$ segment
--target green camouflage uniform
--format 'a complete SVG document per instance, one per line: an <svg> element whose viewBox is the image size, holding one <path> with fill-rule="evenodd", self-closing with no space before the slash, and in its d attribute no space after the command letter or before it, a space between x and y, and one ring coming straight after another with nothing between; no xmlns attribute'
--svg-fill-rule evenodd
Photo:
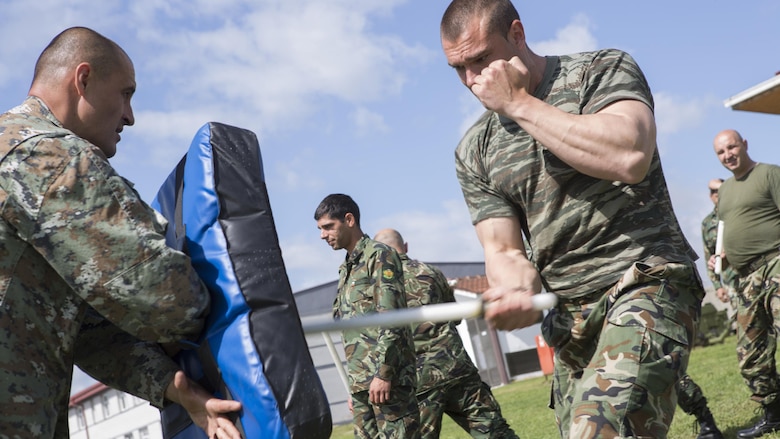
<svg viewBox="0 0 780 439"><path fill-rule="evenodd" d="M517 437L501 414L500 407L487 384L483 382L476 367L468 356L456 327L458 322L426 322L412 326L417 359L417 398L420 409L422 438L439 438L442 419L444 412L473 437L482 438L508 439ZM435 267L410 258L405 254L401 254L408 307L418 307L431 304L455 302L454 291L441 271Z"/></svg>
<svg viewBox="0 0 780 439"><path fill-rule="evenodd" d="M415 358L413 340L409 327L395 328L374 328L343 330L342 340L346 356L350 389L352 396L355 437L368 439L377 437L394 438L419 438L419 412L415 395ZM370 239L364 234L339 269L338 293L333 306L334 319L346 319L356 316L406 307L403 280L403 268L397 253L386 245ZM389 403L374 405L369 402L368 389L375 376L392 384Z"/></svg>
<svg viewBox="0 0 780 439"><path fill-rule="evenodd" d="M775 362L776 340L780 327L780 260L775 252L780 246L780 166L759 163L745 176L739 180L728 178L719 189L719 214L725 224L724 237L724 247L729 264L738 272L740 281L737 293L737 354L742 376L752 393L751 399L766 405L777 401L780 389Z"/></svg>
<svg viewBox="0 0 780 439"><path fill-rule="evenodd" d="M706 396L704 397L702 389L697 385L689 375L685 375L678 382L677 387L678 405L687 414L696 416L697 420L703 419L706 414L710 413L707 404Z"/></svg>
<svg viewBox="0 0 780 439"><path fill-rule="evenodd" d="M704 260L707 261L715 252L716 248L718 221L717 207L704 218L701 225L704 248ZM723 287L727 289L730 297L735 295L738 282L738 276L735 270L729 266L723 268L720 276L707 266L707 272L715 290ZM735 301L731 304L735 305Z"/></svg>
<svg viewBox="0 0 780 439"><path fill-rule="evenodd" d="M647 175L636 185L592 178L571 168L512 121L487 111L466 134L456 150L456 171L474 224L486 218L517 216L527 227L535 264L545 282L546 289L559 295L559 304L546 318L542 328L547 341L556 351L552 401L562 437L665 437L676 407L675 385L685 373L704 292L693 262L697 256L684 237L673 211L658 153L654 152ZM631 98L653 107L651 92L640 69L629 55L616 49L547 58L547 66L534 96L563 111L575 114L592 114L617 101Z"/></svg>
<svg viewBox="0 0 780 439"><path fill-rule="evenodd" d="M68 438L68 405L73 362L102 383L139 396L162 408L165 390L178 367L164 353L156 342L173 342L198 336L210 301L185 255L166 247L164 236L165 220L144 203L128 182L118 176L100 149L64 129L40 99L30 97L21 105L0 116L0 255L0 356L0 438L12 437Z"/></svg>

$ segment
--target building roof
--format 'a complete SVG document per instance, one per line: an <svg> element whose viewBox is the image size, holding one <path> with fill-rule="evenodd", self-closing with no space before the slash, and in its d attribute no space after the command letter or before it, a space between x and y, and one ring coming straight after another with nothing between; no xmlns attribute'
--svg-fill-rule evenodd
<svg viewBox="0 0 780 439"><path fill-rule="evenodd" d="M488 288L488 281L486 275L477 275L473 276L469 276L465 277L457 278L452 286L456 289L473 293L480 294L484 293Z"/></svg>
<svg viewBox="0 0 780 439"><path fill-rule="evenodd" d="M780 72L777 72L774 77L762 82L743 91L735 95L724 101L724 106L737 110L774 114L780 114Z"/></svg>
<svg viewBox="0 0 780 439"><path fill-rule="evenodd" d="M75 406L92 397L101 393L110 388L102 383L98 382L83 390L75 394L70 397L69 408Z"/></svg>

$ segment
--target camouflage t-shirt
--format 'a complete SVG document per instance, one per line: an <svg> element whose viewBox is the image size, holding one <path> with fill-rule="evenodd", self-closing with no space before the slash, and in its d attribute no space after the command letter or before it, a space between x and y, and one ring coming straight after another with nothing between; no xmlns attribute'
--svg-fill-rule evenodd
<svg viewBox="0 0 780 439"><path fill-rule="evenodd" d="M487 218L514 216L527 219L535 263L550 290L564 297L578 297L614 284L632 263L656 256L668 261L685 262L696 259L696 254L685 239L673 211L658 152L654 152L648 173L640 183L632 184L597 179L578 172L555 156L514 122L488 111L467 132L456 150L456 172L474 224ZM652 95L643 74L629 54L611 49L557 57L548 57L544 75L535 92L536 97L566 112L574 114L592 114L619 100L637 100L652 108Z"/></svg>
<svg viewBox="0 0 780 439"><path fill-rule="evenodd" d="M43 102L31 96L21 105L0 116L0 312L0 394L0 435L67 438L70 380L74 362L98 380L163 406L163 394L177 368L156 343L195 338L201 331L210 300L186 256L165 246L163 218L141 200L133 188L113 169L100 149L63 128Z"/></svg>
<svg viewBox="0 0 780 439"><path fill-rule="evenodd" d="M386 311L406 307L406 300L404 290L402 264L397 253L391 248L364 235L339 268L339 279L338 292L333 305L333 318L346 319L360 315ZM371 382L375 376L390 382L393 387L400 386L415 387L415 362L414 347L410 328L407 326L395 328L382 328L378 327L346 330L341 333L346 356L350 389L352 393L368 390Z"/></svg>
<svg viewBox="0 0 780 439"><path fill-rule="evenodd" d="M421 393L449 382L479 372L466 352L456 327L459 322L423 322L412 327L417 360L417 394ZM454 291L441 271L433 266L410 258L405 254L401 254L404 272L404 282L408 307L418 307L433 304L455 302Z"/></svg>
<svg viewBox="0 0 780 439"><path fill-rule="evenodd" d="M717 240L717 231L719 219L717 212L717 208L715 208L705 217L701 224L704 250L704 256L705 264L715 252ZM735 288L737 281L737 272L730 266L724 268L719 276L707 265L707 272L713 286L716 290L724 286Z"/></svg>
<svg viewBox="0 0 780 439"><path fill-rule="evenodd" d="M720 217L724 222L724 236L723 243L728 262L737 269L742 269L755 258L780 247L780 166L758 163L751 171L738 180L733 177L729 178L720 186L718 208Z"/></svg>

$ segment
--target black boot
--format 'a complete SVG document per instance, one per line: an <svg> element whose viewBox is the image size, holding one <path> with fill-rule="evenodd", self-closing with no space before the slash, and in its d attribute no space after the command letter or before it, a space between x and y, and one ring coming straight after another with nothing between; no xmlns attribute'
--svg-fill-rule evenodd
<svg viewBox="0 0 780 439"><path fill-rule="evenodd" d="M757 438L769 433L780 430L780 401L776 401L768 405L763 406L764 415L753 427L738 431L737 436L739 438Z"/></svg>
<svg viewBox="0 0 780 439"><path fill-rule="evenodd" d="M706 414L698 419L699 425L699 433L696 439L725 439L721 432L718 428L711 413L707 410Z"/></svg>

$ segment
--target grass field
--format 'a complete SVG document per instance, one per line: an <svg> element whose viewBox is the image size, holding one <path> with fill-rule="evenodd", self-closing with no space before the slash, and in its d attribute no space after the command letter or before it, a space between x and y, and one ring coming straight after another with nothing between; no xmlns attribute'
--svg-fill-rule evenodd
<svg viewBox="0 0 780 439"><path fill-rule="evenodd" d="M735 336L730 336L723 343L694 349L688 371L691 376L703 390L719 427L727 438L735 438L738 430L751 426L760 416L757 404L749 400L749 391L739 375L735 351ZM521 438L546 439L558 438L552 411L546 407L549 400L549 380L544 378L535 378L516 382L493 390L501 405L503 413L512 427ZM696 437L695 419L678 409L670 430L669 439L692 439ZM441 439L466 439L471 438L449 419L445 419ZM330 438L337 439L353 438L352 428L349 424L335 427ZM780 439L780 432L761 437L769 439Z"/></svg>

